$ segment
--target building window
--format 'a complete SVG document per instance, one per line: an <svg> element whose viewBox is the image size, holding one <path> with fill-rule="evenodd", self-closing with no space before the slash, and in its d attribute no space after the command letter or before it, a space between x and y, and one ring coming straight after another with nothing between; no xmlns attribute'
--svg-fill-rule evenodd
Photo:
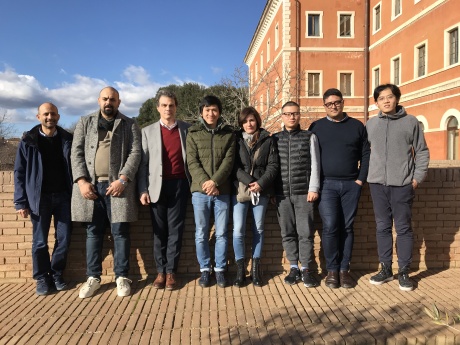
<svg viewBox="0 0 460 345"><path fill-rule="evenodd" d="M316 96L320 96L320 73L308 73L308 81L307 79L308 85L308 96L312 96L310 97Z"/></svg>
<svg viewBox="0 0 460 345"><path fill-rule="evenodd" d="M374 6L374 32L379 31L381 28L381 7L379 3L375 8Z"/></svg>
<svg viewBox="0 0 460 345"><path fill-rule="evenodd" d="M392 71L391 69L393 84L398 85L400 85L400 57L397 57L392 59Z"/></svg>
<svg viewBox="0 0 460 345"><path fill-rule="evenodd" d="M307 13L307 37L322 37L322 28L321 26L322 12L317 12L313 13L309 12L311 13Z"/></svg>
<svg viewBox="0 0 460 345"><path fill-rule="evenodd" d="M274 96L274 102L277 103L278 103L279 97L278 98L280 90L279 89L279 79L278 77L275 81Z"/></svg>
<svg viewBox="0 0 460 345"><path fill-rule="evenodd" d="M267 42L267 63L270 59L270 39L268 39Z"/></svg>
<svg viewBox="0 0 460 345"><path fill-rule="evenodd" d="M398 17L401 13L401 1L403 0L393 0L393 18L394 18Z"/></svg>
<svg viewBox="0 0 460 345"><path fill-rule="evenodd" d="M342 92L343 96L351 96L352 94L352 74L350 73L340 73L340 91Z"/></svg>
<svg viewBox="0 0 460 345"><path fill-rule="evenodd" d="M458 27L449 31L449 65L455 64L459 62L458 56L459 54L458 33Z"/></svg>
<svg viewBox="0 0 460 345"><path fill-rule="evenodd" d="M275 50L278 49L279 45L279 24L276 24L275 29Z"/></svg>
<svg viewBox="0 0 460 345"><path fill-rule="evenodd" d="M378 86L380 85L380 69L381 68L377 67L373 69L373 87L374 89Z"/></svg>
<svg viewBox="0 0 460 345"><path fill-rule="evenodd" d="M351 25L352 19L351 21L352 16L348 14L341 14L340 17L340 32L339 36L342 37L351 37Z"/></svg>
<svg viewBox="0 0 460 345"><path fill-rule="evenodd" d="M457 118L452 116L448 121L447 126L447 159L450 160L457 160L458 158L459 135L458 124Z"/></svg>
<svg viewBox="0 0 460 345"><path fill-rule="evenodd" d="M417 47L417 77L421 77L425 75L426 73L426 45L424 44Z"/></svg>

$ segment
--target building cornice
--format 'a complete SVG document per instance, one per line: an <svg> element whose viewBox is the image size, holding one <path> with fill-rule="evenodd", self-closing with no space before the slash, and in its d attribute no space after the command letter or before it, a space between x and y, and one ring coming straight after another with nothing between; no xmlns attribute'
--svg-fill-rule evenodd
<svg viewBox="0 0 460 345"><path fill-rule="evenodd" d="M244 58L244 62L249 66L254 59L255 55L259 49L261 44L263 40L266 36L269 28L276 14L277 10L283 1L284 0L268 0L251 41L248 49Z"/></svg>

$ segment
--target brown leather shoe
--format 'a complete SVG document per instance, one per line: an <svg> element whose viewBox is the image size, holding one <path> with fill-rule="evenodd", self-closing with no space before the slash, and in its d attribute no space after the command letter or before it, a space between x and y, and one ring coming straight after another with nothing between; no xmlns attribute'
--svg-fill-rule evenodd
<svg viewBox="0 0 460 345"><path fill-rule="evenodd" d="M173 273L167 273L166 276L166 290L174 290L177 286L177 282L175 278L175 274Z"/></svg>
<svg viewBox="0 0 460 345"><path fill-rule="evenodd" d="M325 280L325 285L330 288L335 289L335 288L339 288L339 273L336 271L329 271Z"/></svg>
<svg viewBox="0 0 460 345"><path fill-rule="evenodd" d="M340 271L340 285L342 288L346 288L346 289L354 287L355 283L348 271Z"/></svg>
<svg viewBox="0 0 460 345"><path fill-rule="evenodd" d="M166 278L164 273L158 273L157 277L155 280L153 284L154 288L159 289L163 289L165 288Z"/></svg>

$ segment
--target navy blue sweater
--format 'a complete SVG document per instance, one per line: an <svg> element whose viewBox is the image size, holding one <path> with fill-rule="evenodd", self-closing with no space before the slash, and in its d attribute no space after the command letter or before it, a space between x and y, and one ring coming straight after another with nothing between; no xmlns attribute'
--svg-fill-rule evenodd
<svg viewBox="0 0 460 345"><path fill-rule="evenodd" d="M363 124L358 120L348 117L341 122L334 122L325 117L312 123L309 130L316 134L319 142L321 162L321 173L322 179L349 180L360 180L364 183L366 181L369 167L370 147L367 138L367 133Z"/></svg>

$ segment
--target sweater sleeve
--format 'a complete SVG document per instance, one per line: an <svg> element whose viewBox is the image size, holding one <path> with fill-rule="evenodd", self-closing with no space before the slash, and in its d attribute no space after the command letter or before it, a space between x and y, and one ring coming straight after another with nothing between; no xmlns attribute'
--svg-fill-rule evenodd
<svg viewBox="0 0 460 345"><path fill-rule="evenodd" d="M309 186L309 192L319 192L320 186L320 153L318 141L316 135L312 133L310 140L311 167L311 172Z"/></svg>
<svg viewBox="0 0 460 345"><path fill-rule="evenodd" d="M428 148L426 144L424 136L423 131L419 123L417 122L416 126L413 146L415 163L414 178L419 184L423 182L427 174L430 157Z"/></svg>
<svg viewBox="0 0 460 345"><path fill-rule="evenodd" d="M370 152L370 145L368 140L367 131L367 130L364 126L363 130L362 141L362 148L361 152L360 165L359 174L357 179L363 182L364 183L366 182L369 168Z"/></svg>

